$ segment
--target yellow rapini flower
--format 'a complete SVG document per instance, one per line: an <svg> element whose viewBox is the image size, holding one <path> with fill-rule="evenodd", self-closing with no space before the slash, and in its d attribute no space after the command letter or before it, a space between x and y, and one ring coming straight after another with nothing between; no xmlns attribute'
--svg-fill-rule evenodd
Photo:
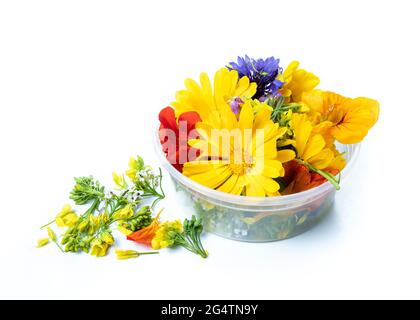
<svg viewBox="0 0 420 320"><path fill-rule="evenodd" d="M72 227L77 223L78 219L78 215L73 211L71 206L69 204L65 204L62 209L57 215L55 219L57 226L65 227Z"/></svg>
<svg viewBox="0 0 420 320"><path fill-rule="evenodd" d="M110 232L105 232L101 234L101 240L105 242L106 244L111 245L115 242L114 238Z"/></svg>
<svg viewBox="0 0 420 320"><path fill-rule="evenodd" d="M185 85L186 89L176 92L176 99L172 104L175 110L177 116L185 112L194 111L198 113L203 121L213 112L221 109L229 104L234 98L238 97L244 100L251 98L256 92L257 87L256 83L251 83L247 77L243 77L239 79L237 70L229 70L225 67L216 72L214 79L214 86L213 89L209 78L206 73L201 73L200 78L200 85L192 79L185 79Z"/></svg>
<svg viewBox="0 0 420 320"><path fill-rule="evenodd" d="M367 134L369 130L377 121L379 114L379 103L372 99L361 97L353 99L347 98L332 92L327 92L315 90L303 94L303 102L309 106L314 112L319 114L321 123L319 125L326 134L336 139L340 142L346 144L352 144L360 142Z"/></svg>
<svg viewBox="0 0 420 320"><path fill-rule="evenodd" d="M48 235L50 240L54 242L57 241L57 237L54 231L49 227L47 229Z"/></svg>
<svg viewBox="0 0 420 320"><path fill-rule="evenodd" d="M116 249L115 252L117 256L117 259L122 260L123 260L140 257L138 256L142 255L157 254L160 252L154 251L144 252L140 252L133 250L126 250Z"/></svg>
<svg viewBox="0 0 420 320"><path fill-rule="evenodd" d="M88 220L84 220L82 221L78 224L77 229L82 232L88 227L89 223L89 221Z"/></svg>
<svg viewBox="0 0 420 320"><path fill-rule="evenodd" d="M166 221L161 224L159 228L156 232L154 237L151 243L152 248L156 250L172 246L174 244L176 233L183 233L183 226L180 220L178 219L174 221Z"/></svg>
<svg viewBox="0 0 420 320"><path fill-rule="evenodd" d="M295 144L296 152L297 150L296 158L310 164L316 168L321 170L328 167L334 159L334 153L330 148L326 147L326 143L321 134L313 132L313 126L310 120L309 121L306 114L293 114L291 122L291 126L294 134Z"/></svg>
<svg viewBox="0 0 420 320"><path fill-rule="evenodd" d="M116 249L115 252L116 256L117 254L117 259L122 260L134 258L136 258L140 256L140 253L134 250L126 250Z"/></svg>
<svg viewBox="0 0 420 320"><path fill-rule="evenodd" d="M49 243L50 239L48 238L41 238L43 239L39 239L37 243L37 248L43 247L44 246Z"/></svg>
<svg viewBox="0 0 420 320"><path fill-rule="evenodd" d="M131 157L129 161L129 167L126 171L126 175L130 178L130 180L134 182L136 178L136 174L138 170L137 169L137 162L135 158Z"/></svg>
<svg viewBox="0 0 420 320"><path fill-rule="evenodd" d="M130 217L133 216L134 212L131 206L125 206L125 207L117 211L113 214L113 219L125 219Z"/></svg>
<svg viewBox="0 0 420 320"><path fill-rule="evenodd" d="M97 239L99 238L92 240L92 242L91 256L102 257L106 255L110 245L101 239Z"/></svg>
<svg viewBox="0 0 420 320"><path fill-rule="evenodd" d="M97 231L101 221L99 216L90 215L89 218L88 224L88 228L87 233L90 235L92 235Z"/></svg>
<svg viewBox="0 0 420 320"><path fill-rule="evenodd" d="M127 182L126 182L123 174L120 175L115 172L112 173L113 179L113 180L118 189L123 189L127 188Z"/></svg>
<svg viewBox="0 0 420 320"><path fill-rule="evenodd" d="M195 181L210 188L225 192L239 195L256 196L277 195L280 185L273 179L284 175L284 169L282 163L294 159L294 151L286 150L277 152L276 141L286 132L287 128L281 128L270 119L271 113L271 108L263 108L255 114L250 99L243 104L239 117L239 121L230 109L226 109L214 114L206 120L197 124L196 128L200 135L200 139L190 140L190 145L200 150L200 157L193 161L184 163L183 174Z"/></svg>
<svg viewBox="0 0 420 320"><path fill-rule="evenodd" d="M301 102L302 94L309 91L313 90L320 82L319 78L312 73L307 71L303 69L298 69L299 65L299 61L292 61L285 70L282 75L279 73L278 79L285 83L279 91L285 99L285 103L292 102Z"/></svg>
<svg viewBox="0 0 420 320"><path fill-rule="evenodd" d="M126 236L127 236L133 233L133 231L120 225L119 227L118 225L118 230Z"/></svg>

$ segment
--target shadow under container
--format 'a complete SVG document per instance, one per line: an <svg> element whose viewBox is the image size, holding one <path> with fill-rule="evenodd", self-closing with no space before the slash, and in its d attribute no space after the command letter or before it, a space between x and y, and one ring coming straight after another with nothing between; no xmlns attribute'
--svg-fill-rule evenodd
<svg viewBox="0 0 420 320"><path fill-rule="evenodd" d="M158 129L154 135L154 146L162 166L167 170L176 186L176 190L186 194L190 206L194 208L195 214L202 218L205 231L227 238L240 241L261 242L280 240L295 236L311 228L328 213L333 204L336 191L334 187L328 182L309 190L291 195L268 197L254 197L234 195L211 189L193 181L176 170L167 160L163 152L158 136ZM341 174L341 181L347 176L358 154L360 146L356 145L337 145L338 150L345 153L347 164Z"/></svg>

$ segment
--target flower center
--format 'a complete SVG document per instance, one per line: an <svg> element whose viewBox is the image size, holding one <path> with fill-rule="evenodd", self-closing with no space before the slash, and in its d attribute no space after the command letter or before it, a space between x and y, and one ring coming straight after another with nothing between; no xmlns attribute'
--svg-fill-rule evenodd
<svg viewBox="0 0 420 320"><path fill-rule="evenodd" d="M238 163L233 157L231 160L230 167L233 173L237 175L243 175L249 172L254 166L254 164L252 156L246 153L245 153L242 158L240 163Z"/></svg>

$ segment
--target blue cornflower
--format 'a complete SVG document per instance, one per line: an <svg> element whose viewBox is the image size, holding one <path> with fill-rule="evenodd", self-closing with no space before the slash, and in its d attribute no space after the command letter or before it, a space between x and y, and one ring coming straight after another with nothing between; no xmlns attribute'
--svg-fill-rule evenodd
<svg viewBox="0 0 420 320"><path fill-rule="evenodd" d="M239 56L237 62L230 62L227 68L231 70L236 70L240 77L247 76L251 82L255 82L257 85L257 91L253 98L258 99L263 98L268 95L275 95L282 86L284 84L276 78L279 72L283 72L279 65L279 59L275 59L273 56L266 59L257 59L259 60L252 59L245 55L245 58Z"/></svg>

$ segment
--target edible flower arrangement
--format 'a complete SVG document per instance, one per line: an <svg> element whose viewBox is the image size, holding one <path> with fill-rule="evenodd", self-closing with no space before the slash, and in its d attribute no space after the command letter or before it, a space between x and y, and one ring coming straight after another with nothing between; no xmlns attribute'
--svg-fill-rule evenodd
<svg viewBox="0 0 420 320"><path fill-rule="evenodd" d="M312 73L300 68L298 62L293 61L284 69L279 66L279 58L254 59L244 56L216 71L213 82L205 72L201 74L198 82L191 79L185 79L185 89L177 91L174 102L159 112L159 142L167 161L179 172L193 181L209 188L234 195L258 197L272 197L299 193L329 182L338 190L341 172L346 165L346 156L339 148L340 144L356 144L361 142L378 119L379 105L377 101L365 97L351 98L316 88L321 80ZM66 204L52 221L41 227L48 235L38 241L37 248L53 243L63 252L85 252L97 257L104 257L115 244L114 231L120 232L129 240L151 250L144 251L115 249L117 259L129 259L157 253L164 248L180 246L204 258L209 255L200 241L204 223L206 229L233 239L249 241L267 241L283 239L300 233L315 223L326 211L332 203L334 194L330 193L286 211L282 208L266 211L225 208L191 194L197 215L185 220L161 221L161 211L155 212L157 203L166 197L162 187L162 171L156 172L138 156L130 159L128 168L124 174L113 173L114 188L108 189L91 176L75 177L75 184L69 195L76 207ZM57 235L57 228L63 230Z"/></svg>
<svg viewBox="0 0 420 320"><path fill-rule="evenodd" d="M361 142L378 119L379 105L377 101L365 97L349 98L336 93L317 89L320 79L312 73L300 68L298 61L293 61L284 69L279 66L279 60L272 57L265 59L254 59L244 56L216 71L213 82L206 73L200 74L199 82L189 79L185 79L185 89L177 91L174 102L159 112L160 129L159 137L163 152L170 163L185 176L206 187L230 194L263 197L286 195L301 192L329 182L338 190L341 172L346 165L345 155L337 148L337 144L356 144Z"/></svg>

